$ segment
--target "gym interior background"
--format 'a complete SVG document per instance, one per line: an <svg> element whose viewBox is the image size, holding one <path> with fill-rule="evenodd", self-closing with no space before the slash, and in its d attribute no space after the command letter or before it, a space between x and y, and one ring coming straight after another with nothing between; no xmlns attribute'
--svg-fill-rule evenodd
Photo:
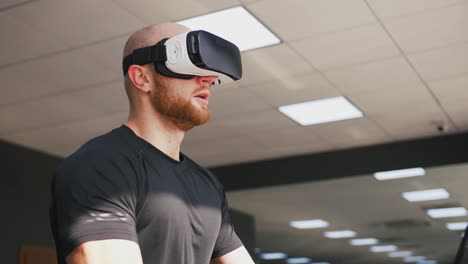
<svg viewBox="0 0 468 264"><path fill-rule="evenodd" d="M259 263L327 263L334 264L453 263L467 221L468 187L468 90L468 0L180 0L166 1L82 0L5 0L0 3L0 84L0 153L2 173L1 198L2 203L0 253L3 263L52 263L38 257L27 257L30 248L54 246L47 220L50 177L58 162L87 140L118 126L126 120L128 108L122 82L120 65L122 46L131 32L146 25L166 21L179 21L191 25L209 18L228 19L234 12L235 22L212 21L205 27L220 25L238 38L238 30L247 42L241 42L244 76L241 81L214 88L210 104L214 118L209 123L188 133L181 149L195 160L212 169L225 185L236 227L249 250ZM307 102L320 102L320 110L305 116L313 116L326 110L330 98L346 102L356 115L346 120L323 123L293 119L285 106ZM420 176L380 181L378 172L415 168ZM407 192L437 190L441 196L412 202ZM321 228L301 229L291 221L320 220ZM458 214L451 217L432 214L443 208L458 208ZM330 231L348 230L343 238L329 238ZM255 26L261 27L255 33L247 32ZM253 43L257 38L266 42Z"/></svg>

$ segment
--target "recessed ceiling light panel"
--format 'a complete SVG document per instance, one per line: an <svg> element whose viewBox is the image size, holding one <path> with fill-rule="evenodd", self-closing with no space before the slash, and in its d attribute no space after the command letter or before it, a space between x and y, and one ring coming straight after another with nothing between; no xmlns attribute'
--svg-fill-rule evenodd
<svg viewBox="0 0 468 264"><path fill-rule="evenodd" d="M302 257L298 257L296 258L288 258L287 261L288 264L308 264L312 261L311 260L310 258Z"/></svg>
<svg viewBox="0 0 468 264"><path fill-rule="evenodd" d="M412 202L428 201L446 199L450 198L450 194L445 189L441 188L442 189L436 189L426 190L416 191L406 192L402 193L402 197L406 199L407 201Z"/></svg>
<svg viewBox="0 0 468 264"><path fill-rule="evenodd" d="M444 208L428 209L427 212L428 215L433 218L441 218L456 217L467 216L468 214L467 210L463 207L453 207L449 208Z"/></svg>
<svg viewBox="0 0 468 264"><path fill-rule="evenodd" d="M269 30L243 7L239 6L192 18L176 22L186 26L192 30L205 30L221 37L235 44L239 47L240 51L244 51L272 45L280 43L280 39Z"/></svg>
<svg viewBox="0 0 468 264"><path fill-rule="evenodd" d="M423 256L408 256L410 257L406 257L402 260L405 262L421 262L426 260L427 259Z"/></svg>
<svg viewBox="0 0 468 264"><path fill-rule="evenodd" d="M388 253L388 256L392 258L400 258L412 256L412 251L394 251L396 252L392 252Z"/></svg>
<svg viewBox="0 0 468 264"><path fill-rule="evenodd" d="M382 181L385 180L389 180L403 178L411 177L424 176L426 171L422 168L409 168L411 169L406 169L387 171L374 173L374 177L378 180Z"/></svg>
<svg viewBox="0 0 468 264"><path fill-rule="evenodd" d="M324 233L324 236L331 239L348 238L355 237L357 233L351 230L341 230L339 231L329 231Z"/></svg>
<svg viewBox="0 0 468 264"><path fill-rule="evenodd" d="M329 223L323 220L319 219L315 219L313 220L307 220L295 221L291 221L289 224L290 226L298 229L308 229L325 228L329 226Z"/></svg>
<svg viewBox="0 0 468 264"><path fill-rule="evenodd" d="M384 252L389 252L396 251L398 248L396 246L392 245L380 245L378 246L372 246L370 249L371 252L379 253Z"/></svg>
<svg viewBox="0 0 468 264"><path fill-rule="evenodd" d="M356 246L362 246L375 245L379 243L379 240L375 238L361 238L357 239L352 239L349 241L351 245Z"/></svg>
<svg viewBox="0 0 468 264"><path fill-rule="evenodd" d="M468 222L453 222L451 223L447 223L446 226L449 230L454 231L456 231L465 230L468 225Z"/></svg>
<svg viewBox="0 0 468 264"><path fill-rule="evenodd" d="M303 126L313 125L318 124L338 121L363 117L363 113L344 97L334 97L325 99L289 105L279 107L278 110L282 113Z"/></svg>
<svg viewBox="0 0 468 264"><path fill-rule="evenodd" d="M273 252L269 253L264 253L260 254L260 258L266 260L282 259L286 259L287 258L287 254L280 252Z"/></svg>

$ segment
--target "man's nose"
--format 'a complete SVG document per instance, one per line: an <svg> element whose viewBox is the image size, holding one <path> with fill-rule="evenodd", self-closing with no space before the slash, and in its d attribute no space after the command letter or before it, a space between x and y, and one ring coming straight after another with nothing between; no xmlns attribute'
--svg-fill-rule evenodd
<svg viewBox="0 0 468 264"><path fill-rule="evenodd" d="M218 78L218 76L197 76L197 81L201 84L203 84L214 85L216 81Z"/></svg>

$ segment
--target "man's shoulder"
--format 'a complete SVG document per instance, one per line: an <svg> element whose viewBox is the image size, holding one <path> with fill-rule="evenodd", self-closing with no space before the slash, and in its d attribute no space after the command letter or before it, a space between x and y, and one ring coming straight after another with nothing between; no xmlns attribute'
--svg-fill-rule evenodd
<svg viewBox="0 0 468 264"><path fill-rule="evenodd" d="M119 129L123 128L117 128L106 133L91 139L86 142L74 152L62 161L59 167L59 170L74 170L84 166L89 168L110 163L117 162L134 153L134 149L119 135Z"/></svg>

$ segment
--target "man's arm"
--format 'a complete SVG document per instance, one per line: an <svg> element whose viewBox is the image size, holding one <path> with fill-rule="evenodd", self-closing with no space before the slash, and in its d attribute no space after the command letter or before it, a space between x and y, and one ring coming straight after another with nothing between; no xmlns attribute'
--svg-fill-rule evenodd
<svg viewBox="0 0 468 264"><path fill-rule="evenodd" d="M225 255L211 260L210 264L254 264L254 262L248 252L243 245L240 248L236 249Z"/></svg>
<svg viewBox="0 0 468 264"><path fill-rule="evenodd" d="M66 260L67 264L100 264L104 263L121 264L141 264L143 263L140 251L139 245L133 241L117 239L111 239L107 240L91 241L82 244L75 249L67 256Z"/></svg>

